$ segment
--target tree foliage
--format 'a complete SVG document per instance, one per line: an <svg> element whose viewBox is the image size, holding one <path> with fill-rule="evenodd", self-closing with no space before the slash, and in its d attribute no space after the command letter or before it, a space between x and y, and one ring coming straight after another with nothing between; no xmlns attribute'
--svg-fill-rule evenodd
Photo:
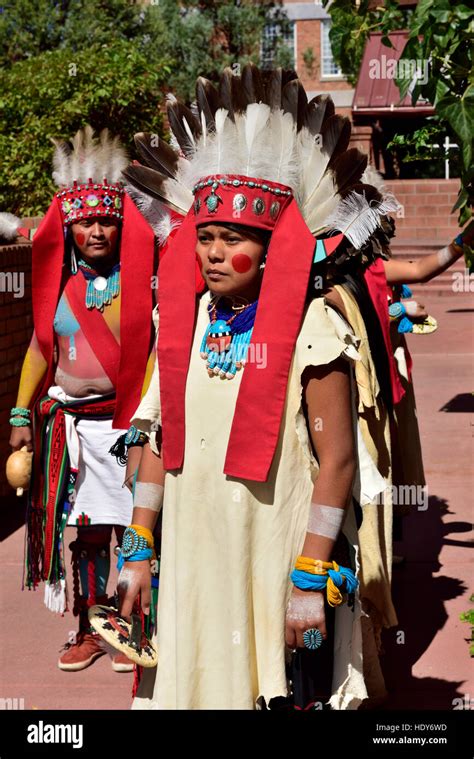
<svg viewBox="0 0 474 759"><path fill-rule="evenodd" d="M260 0L241 0L237 2L226 0L183 0L179 3L174 0L159 0L159 8L166 32L164 44L167 53L174 61L169 80L170 88L181 98L188 101L193 99L196 78L200 75L216 81L225 66L237 67L249 62L260 63L262 33L266 24L273 22L280 26L280 34L276 41L275 60L276 65L289 65L291 56L283 41L283 33L289 22L280 1Z"/></svg>
<svg viewBox="0 0 474 759"><path fill-rule="evenodd" d="M435 116L411 135L398 136L392 143L405 150L404 160L432 160L440 157L440 150L433 145L440 144L440 133L446 134L459 145L461 156L461 190L454 210L459 209L459 219L461 226L470 218L474 194L473 180L474 88L473 55L474 11L464 3L450 0L420 0L414 11L407 12L394 0L388 0L373 10L368 0L362 0L359 5L353 0L333 0L328 9L333 22L330 37L335 59L352 82L356 82L364 48L370 33L377 31L382 32L384 44L390 46L388 32L405 27L409 31L408 40L399 60L420 61L427 65L428 75L426 83L417 82L411 93L413 104L421 96L434 106ZM413 83L408 67L401 69L402 77L396 81L403 99Z"/></svg>
<svg viewBox="0 0 474 759"><path fill-rule="evenodd" d="M132 141L135 132L147 129L161 133L164 96L169 89L185 100L193 100L195 80L200 73L215 80L224 66L244 65L248 60L259 62L263 27L270 22L279 23L282 33L288 21L279 0L154 0L146 5L120 0L5 0L0 15L0 92L0 147L2 158L0 169L0 208L26 216L44 212L54 190L51 178L52 137L69 137L88 122L97 129L107 126L114 133L120 135L134 157ZM286 65L290 63L290 52L281 39L277 39L275 63Z"/></svg>
<svg viewBox="0 0 474 759"><path fill-rule="evenodd" d="M85 50L73 51L67 48L44 52L16 63L0 72L0 90L3 94L0 98L0 150L2 157L0 168L0 208L25 216L44 212L55 189L51 179L53 147L51 137L68 138L88 122L97 130L107 126L112 133L120 135L125 145L131 148L133 133L145 129L162 133L162 117L159 107L165 82L169 74L169 68L164 64L154 64L151 68L147 56L131 41L122 39L108 46L94 45Z"/></svg>

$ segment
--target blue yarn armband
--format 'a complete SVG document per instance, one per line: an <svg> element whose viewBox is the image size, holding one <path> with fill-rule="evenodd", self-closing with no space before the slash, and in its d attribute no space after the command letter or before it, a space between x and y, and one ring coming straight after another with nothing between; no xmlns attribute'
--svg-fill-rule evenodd
<svg viewBox="0 0 474 759"><path fill-rule="evenodd" d="M302 590L314 590L320 591L325 589L327 584L328 575L318 575L294 569L289 577L295 586Z"/></svg>
<svg viewBox="0 0 474 759"><path fill-rule="evenodd" d="M346 585L345 590L349 593L353 593L358 586L358 581L353 571L349 568L343 567L339 567L339 572L333 569L329 569L326 575L322 575L309 573L302 570L293 570L290 576L291 580L295 586L302 590L307 590L320 591L326 589L328 578L331 578L337 588L342 588L345 580Z"/></svg>
<svg viewBox="0 0 474 759"><path fill-rule="evenodd" d="M397 328L399 333L411 333L413 330L413 323L408 317L404 316L400 321Z"/></svg>
<svg viewBox="0 0 474 759"><path fill-rule="evenodd" d="M401 287L401 298L407 298L412 296L412 291L407 285L403 284Z"/></svg>
<svg viewBox="0 0 474 759"><path fill-rule="evenodd" d="M152 558L153 552L151 548L149 548L138 551L125 559L120 551L116 569L120 572L126 560L127 561L137 561L148 560Z"/></svg>

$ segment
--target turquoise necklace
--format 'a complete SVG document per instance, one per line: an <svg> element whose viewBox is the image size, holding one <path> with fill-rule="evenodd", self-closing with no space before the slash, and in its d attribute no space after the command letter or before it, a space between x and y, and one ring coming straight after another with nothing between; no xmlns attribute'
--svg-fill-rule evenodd
<svg viewBox="0 0 474 759"><path fill-rule="evenodd" d="M103 311L104 307L111 304L113 299L118 296L120 289L120 262L116 263L112 268L107 276L98 275L96 271L81 258L78 262L78 269L80 269L87 282L87 286L85 300L85 304L88 309L96 308L100 311Z"/></svg>
<svg viewBox="0 0 474 759"><path fill-rule="evenodd" d="M209 376L217 375L224 379L230 380L234 378L237 371L241 370L247 361L249 348L258 304L258 300L243 306L229 306L226 299L213 298L208 306L210 322L205 331L200 348L200 355L206 362L206 366Z"/></svg>

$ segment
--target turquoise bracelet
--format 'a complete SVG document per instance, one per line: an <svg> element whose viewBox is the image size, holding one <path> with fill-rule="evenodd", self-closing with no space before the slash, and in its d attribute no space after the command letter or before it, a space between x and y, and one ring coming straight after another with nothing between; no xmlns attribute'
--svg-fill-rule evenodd
<svg viewBox="0 0 474 759"><path fill-rule="evenodd" d="M22 417L12 417L9 421L10 425L16 427L23 427L30 426L31 423L29 419Z"/></svg>
<svg viewBox="0 0 474 759"><path fill-rule="evenodd" d="M13 407L10 412L11 417L15 416L30 417L31 413L30 409L22 407Z"/></svg>

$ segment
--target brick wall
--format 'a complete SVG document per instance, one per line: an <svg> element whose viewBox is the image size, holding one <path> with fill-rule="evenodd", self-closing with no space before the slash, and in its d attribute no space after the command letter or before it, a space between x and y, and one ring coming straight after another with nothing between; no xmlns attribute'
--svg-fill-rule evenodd
<svg viewBox="0 0 474 759"><path fill-rule="evenodd" d="M439 242L440 247L446 244L458 234L457 212L451 213L452 208L456 201L459 188L459 179L414 179L412 180L391 180L386 182L387 188L393 192L399 202L403 205L404 217L396 219L397 234L395 239L400 241L406 240Z"/></svg>
<svg viewBox="0 0 474 759"><path fill-rule="evenodd" d="M296 69L299 77L306 91L315 91L319 92L341 90L352 90L352 86L344 79L321 79L321 21L312 19L314 20L298 20L296 23L296 48L297 52L296 63ZM303 54L307 48L312 48L314 56L314 64L313 71L309 73L304 61ZM338 108L338 113L343 111ZM347 114L350 115L350 108Z"/></svg>
<svg viewBox="0 0 474 759"><path fill-rule="evenodd" d="M10 409L15 404L22 362L32 334L31 273L31 245L27 241L14 245L0 245L0 271L2 275L2 286L0 290L0 458L0 497L10 496L14 493L6 481L5 472L5 463L10 451L8 444L10 434L9 415ZM24 297L15 297L15 292L7 291L9 282L16 282L7 275L23 275Z"/></svg>

